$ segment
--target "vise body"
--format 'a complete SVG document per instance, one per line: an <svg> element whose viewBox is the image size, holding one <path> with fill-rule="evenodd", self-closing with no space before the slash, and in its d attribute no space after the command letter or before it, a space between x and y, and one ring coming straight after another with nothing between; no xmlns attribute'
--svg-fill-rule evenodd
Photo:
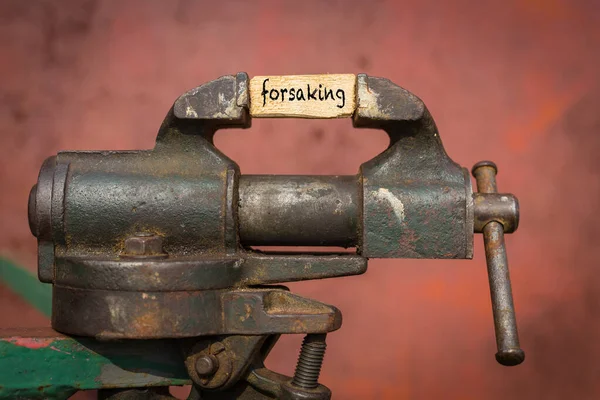
<svg viewBox="0 0 600 400"><path fill-rule="evenodd" d="M503 234L514 232L518 225L518 202L512 194L498 194L495 181L496 165L482 161L473 168L479 191L473 192L469 171L448 158L429 110L417 96L385 79L361 75L327 75L248 78L245 72L208 82L180 96L163 121L153 150L62 152L45 160L29 200L30 231L38 238L39 280L53 284L52 327L60 332L106 340L174 338L186 342L186 364L193 381L208 399L215 390L253 390L283 398L328 398L328 389L317 384L318 372L299 363L296 375L290 380L263 368L262 362L280 334L305 333L304 359L324 349L324 335L341 327L341 314L335 307L291 294L285 287L269 284L361 274L366 271L368 258L472 259L474 233L484 234L498 349L497 360L506 366L524 361L517 334ZM389 147L350 176L266 175L241 175L238 165L214 146L213 135L221 128L250 128L252 117L351 118L354 128L382 128L390 138ZM252 246L333 246L356 249L350 253L263 252Z"/></svg>

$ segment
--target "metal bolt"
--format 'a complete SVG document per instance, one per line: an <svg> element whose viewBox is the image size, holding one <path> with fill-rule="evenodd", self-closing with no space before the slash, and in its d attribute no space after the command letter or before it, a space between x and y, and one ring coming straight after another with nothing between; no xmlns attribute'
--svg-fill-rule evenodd
<svg viewBox="0 0 600 400"><path fill-rule="evenodd" d="M484 243L490 288L497 346L496 360L501 364L507 366L518 365L524 361L525 355L519 343L508 264L504 240L504 227L500 222L490 221L483 228ZM483 193L497 193L496 181L497 167L493 162L487 161L478 162L471 170L477 182L478 192Z"/></svg>
<svg viewBox="0 0 600 400"><path fill-rule="evenodd" d="M196 371L200 377L207 377L215 374L219 367L219 363L217 358L213 355L203 355L198 358L195 363L195 367Z"/></svg>
<svg viewBox="0 0 600 400"><path fill-rule="evenodd" d="M318 381L323 361L326 348L326 334L309 334L305 336L301 349L293 379L291 380L292 385L307 389L314 389L319 385Z"/></svg>
<svg viewBox="0 0 600 400"><path fill-rule="evenodd" d="M133 236L129 237L125 240L125 252L124 256L142 257L153 256L164 256L163 247L163 237L149 233L137 233Z"/></svg>

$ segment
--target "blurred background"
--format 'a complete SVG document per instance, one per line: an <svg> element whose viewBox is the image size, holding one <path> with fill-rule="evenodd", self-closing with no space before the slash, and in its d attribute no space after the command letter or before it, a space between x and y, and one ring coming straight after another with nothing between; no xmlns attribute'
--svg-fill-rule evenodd
<svg viewBox="0 0 600 400"><path fill-rule="evenodd" d="M366 275L290 285L295 292L338 306L345 316L342 329L330 335L321 382L333 389L334 399L591 399L600 397L600 248L600 222L596 214L600 201L600 3L593 1L545 0L469 1L219 1L38 1L2 0L0 10L0 256L36 271L36 242L27 225L27 196L44 159L60 150L151 149L159 125L174 100L184 91L220 76L244 71L251 75L331 73L364 73L388 78L422 98L436 120L446 151L455 161L469 168L480 159L491 159L499 165L499 190L516 194L522 207L519 231L506 237L521 343L528 356L523 366L508 368L496 364L492 317L482 240L477 234L473 261L372 260ZM360 164L382 151L388 143L382 131L352 129L349 119L330 121L300 120L255 120L250 130L220 131L215 144L240 165L243 174L355 174ZM49 320L5 287L0 285L0 327L49 326ZM267 366L292 375L301 337L282 338Z"/></svg>

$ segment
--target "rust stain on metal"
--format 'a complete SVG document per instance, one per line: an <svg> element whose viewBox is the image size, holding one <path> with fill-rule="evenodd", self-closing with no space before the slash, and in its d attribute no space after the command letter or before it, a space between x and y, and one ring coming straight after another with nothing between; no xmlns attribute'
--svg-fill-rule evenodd
<svg viewBox="0 0 600 400"><path fill-rule="evenodd" d="M164 323L165 318L159 314L158 306L155 310L151 310L145 311L141 313L132 321L131 328L138 335L141 337L152 337L154 332L159 324Z"/></svg>

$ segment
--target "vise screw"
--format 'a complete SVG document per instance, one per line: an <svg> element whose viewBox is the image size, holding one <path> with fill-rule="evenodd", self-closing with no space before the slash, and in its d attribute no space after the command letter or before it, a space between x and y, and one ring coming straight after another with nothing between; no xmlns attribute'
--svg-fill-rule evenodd
<svg viewBox="0 0 600 400"><path fill-rule="evenodd" d="M153 150L61 152L45 161L29 199L29 220L31 231L38 240L38 279L53 285L52 327L63 333L106 340L171 338L180 340L186 366L194 387L191 397L206 399L235 398L329 399L331 392L317 381L325 349L326 334L341 327L341 313L335 307L292 294L277 283L363 274L369 258L472 259L474 233L483 233L488 269L499 363L508 366L520 364L525 358L519 344L503 234L516 231L519 219L518 200L511 194L497 193L495 164L483 161L472 167L478 190L473 193L469 172L448 158L429 110L419 98L388 80L360 74L352 78L352 92L335 92L354 108L350 113L354 127L384 129L391 142L385 151L361 165L356 176L320 176L242 175L237 164L213 146L213 135L220 128L250 128L252 116L250 80L244 72L206 83L178 97L161 125ZM281 334L306 334L294 378L265 369L263 361ZM334 246L357 249L352 253L263 252L251 246ZM265 90L258 94L268 104Z"/></svg>

